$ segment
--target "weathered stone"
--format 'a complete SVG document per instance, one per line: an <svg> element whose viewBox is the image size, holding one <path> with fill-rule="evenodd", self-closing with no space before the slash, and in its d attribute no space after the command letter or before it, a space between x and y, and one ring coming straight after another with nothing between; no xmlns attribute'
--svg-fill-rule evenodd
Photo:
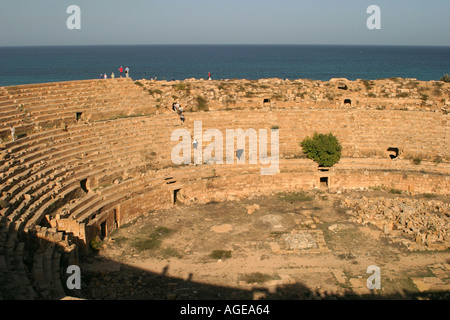
<svg viewBox="0 0 450 320"><path fill-rule="evenodd" d="M318 247L316 242L309 232L300 232L298 233L283 234L282 238L286 246L289 250L298 249L307 249L316 248Z"/></svg>

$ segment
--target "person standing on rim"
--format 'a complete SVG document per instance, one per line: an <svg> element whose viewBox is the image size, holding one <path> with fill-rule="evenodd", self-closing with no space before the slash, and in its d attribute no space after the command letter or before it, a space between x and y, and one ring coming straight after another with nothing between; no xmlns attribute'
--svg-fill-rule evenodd
<svg viewBox="0 0 450 320"><path fill-rule="evenodd" d="M121 78L123 74L123 68L122 65L119 69L120 75Z"/></svg>
<svg viewBox="0 0 450 320"><path fill-rule="evenodd" d="M127 79L129 76L129 69L127 66L125 69L125 75Z"/></svg>

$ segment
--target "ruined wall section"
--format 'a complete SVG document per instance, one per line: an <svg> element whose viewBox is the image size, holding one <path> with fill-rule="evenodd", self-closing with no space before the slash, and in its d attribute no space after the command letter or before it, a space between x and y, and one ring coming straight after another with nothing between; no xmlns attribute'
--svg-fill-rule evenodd
<svg viewBox="0 0 450 320"><path fill-rule="evenodd" d="M400 110L415 110L448 112L450 105L450 84L439 81L419 81L412 79L391 78L391 79L349 81L345 79L332 79L328 81L320 81L303 79L293 80L270 79L250 80L241 80L231 79L206 81L193 79L187 79L183 81L151 81L143 79L136 81L149 96L160 111L170 107L172 103L178 101L188 111L203 110L265 108L295 108L300 106L317 109L325 108L330 109L355 108L385 110L395 109Z"/></svg>

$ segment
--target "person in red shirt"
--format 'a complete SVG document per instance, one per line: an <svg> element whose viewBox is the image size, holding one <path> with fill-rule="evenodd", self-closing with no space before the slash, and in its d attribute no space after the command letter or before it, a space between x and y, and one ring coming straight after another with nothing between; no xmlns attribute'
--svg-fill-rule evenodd
<svg viewBox="0 0 450 320"><path fill-rule="evenodd" d="M123 69L122 65L119 69L120 74L121 78L123 73Z"/></svg>

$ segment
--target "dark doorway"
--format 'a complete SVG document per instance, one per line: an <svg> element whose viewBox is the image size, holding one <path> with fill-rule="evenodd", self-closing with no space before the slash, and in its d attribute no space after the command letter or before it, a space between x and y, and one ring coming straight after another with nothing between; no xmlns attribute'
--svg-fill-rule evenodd
<svg viewBox="0 0 450 320"><path fill-rule="evenodd" d="M87 184L87 179L84 179L80 181L80 186L85 193L88 193Z"/></svg>
<svg viewBox="0 0 450 320"><path fill-rule="evenodd" d="M350 104L351 106L352 103L350 99L345 99L344 102L344 104Z"/></svg>
<svg viewBox="0 0 450 320"><path fill-rule="evenodd" d="M103 240L105 239L103 238L105 238L107 234L105 233L107 232L106 227L106 221L104 221L104 222L100 224L100 239Z"/></svg>
<svg viewBox="0 0 450 320"><path fill-rule="evenodd" d="M118 224L117 209L114 209L114 227L117 228L119 227Z"/></svg>
<svg viewBox="0 0 450 320"><path fill-rule="evenodd" d="M82 113L83 112L76 112L76 121L79 121L81 119Z"/></svg>
<svg viewBox="0 0 450 320"><path fill-rule="evenodd" d="M270 103L270 99L265 99L264 98L263 103Z"/></svg>
<svg viewBox="0 0 450 320"><path fill-rule="evenodd" d="M329 185L329 178L327 177L320 177L320 186L323 187L328 187Z"/></svg>
<svg viewBox="0 0 450 320"><path fill-rule="evenodd" d="M173 204L176 204L178 199L177 200L180 190L182 189L175 189L173 192Z"/></svg>

